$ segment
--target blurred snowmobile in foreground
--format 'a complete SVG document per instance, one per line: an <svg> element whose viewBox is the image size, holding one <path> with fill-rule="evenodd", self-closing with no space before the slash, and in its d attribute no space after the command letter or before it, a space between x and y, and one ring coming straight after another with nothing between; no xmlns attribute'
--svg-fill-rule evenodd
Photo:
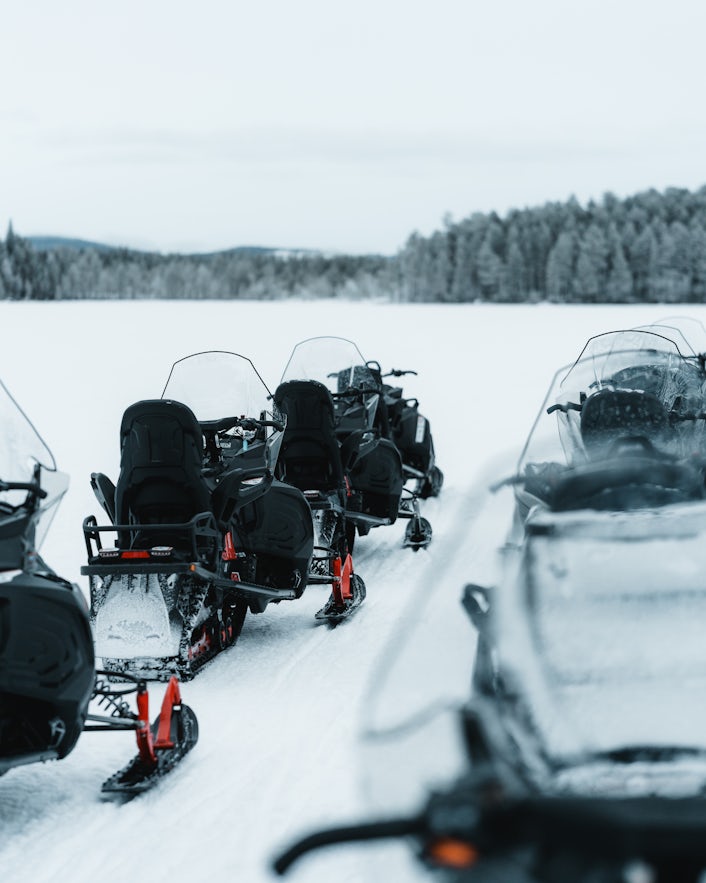
<svg viewBox="0 0 706 883"><path fill-rule="evenodd" d="M492 632L495 651L494 690L483 692L476 687L467 706L456 709L456 742L445 729L455 715L444 700L428 697L422 709L405 703L405 686L410 678L410 657L386 658L386 695L376 704L385 711L384 726L368 735L382 762L370 772L373 783L383 782L394 798L416 773L428 790L426 798L415 802L418 810L379 815L365 822L317 832L292 845L276 859L275 868L281 874L307 852L329 845L404 838L433 877L454 883L631 883L698 883L706 869L706 711L701 700L706 684L706 651L702 638L706 593L693 573L691 583L652 585L648 593L621 586L572 582L573 572L563 578L557 566L553 583L520 579L517 585L504 584L492 606L480 617L475 586L467 587L463 604L484 633ZM684 571L704 573L705 553L694 563L688 556L703 536L698 523L689 548L676 547ZM401 632L418 653L426 630L435 630L433 605L420 620L419 633ZM463 661L468 654L452 642L447 615L442 627L444 655ZM438 765L456 750L459 769L447 777ZM509 552L508 569L518 571L517 553ZM391 781L388 771L397 762L399 782ZM449 687L444 675L436 686L439 694ZM383 860L372 882L387 873Z"/></svg>
<svg viewBox="0 0 706 883"><path fill-rule="evenodd" d="M302 341L294 348L283 374L281 385L289 396L317 389L327 412L332 412L334 437L340 449L348 482L346 514L348 545L352 549L355 535L366 535L371 528L393 524L400 517L409 520L404 544L416 550L425 547L431 540L431 525L419 514L419 489L409 490L403 487L410 473L403 461L404 453L396 441L407 439L411 430L409 421L397 419L394 426L405 426L394 435L392 414L385 409L383 387L377 364L369 366L354 343L339 337L319 337ZM420 418L424 422L415 430L418 443L408 440L407 454L414 448L417 453L431 444L427 422ZM295 477L295 481L307 483L303 477Z"/></svg>
<svg viewBox="0 0 706 883"><path fill-rule="evenodd" d="M249 359L234 353L206 351L174 363L161 399L137 402L126 410L121 424L121 468L116 486L103 474L92 474L93 489L111 521L101 527L92 516L83 522L89 562L81 571L90 577L91 611L97 650L109 671L161 678L175 672L188 679L208 660L238 639L247 611L262 613L269 603L300 598L308 582L317 581L309 572L313 549L313 523L310 508L301 492L273 478L285 423L269 411L269 391ZM105 547L101 541L106 532L116 537L114 547Z"/></svg>
<svg viewBox="0 0 706 883"><path fill-rule="evenodd" d="M19 765L67 757L83 730L134 730L139 752L133 761L103 784L103 794L128 798L148 789L183 758L198 740L196 715L182 702L177 681L169 683L159 717L151 726L145 682L108 684L103 672L95 670L93 645L86 604L77 586L59 576L47 566L37 552L68 484L67 476L57 471L53 456L26 416L0 381L0 414L3 438L0 448L0 775ZM125 698L134 691L137 695L137 712L132 712ZM89 711L91 700L95 700L94 711Z"/></svg>

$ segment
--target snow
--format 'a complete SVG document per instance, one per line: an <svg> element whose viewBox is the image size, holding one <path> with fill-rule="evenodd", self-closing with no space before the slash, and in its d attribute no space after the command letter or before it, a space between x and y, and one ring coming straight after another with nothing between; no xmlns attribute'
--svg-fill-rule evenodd
<svg viewBox="0 0 706 883"><path fill-rule="evenodd" d="M81 529L82 518L99 511L88 482L92 470L118 475L118 425L124 408L138 399L158 397L174 360L205 348L231 350L247 355L273 390L295 342L317 334L335 334L353 339L367 358L380 360L384 368L414 368L420 376L404 378L407 394L419 396L422 411L431 421L439 463L447 478L441 497L423 504L435 532L431 549L415 554L400 547L405 524L376 530L359 542L355 567L367 582L368 598L355 617L333 630L313 624L326 590L311 586L301 600L270 607L264 614L247 618L238 646L217 658L182 693L199 717L200 742L180 767L154 791L122 807L99 801L99 784L133 754L130 737L85 733L67 760L13 770L0 780L0 866L4 883L63 881L86 883L168 879L174 883L209 877L267 883L272 855L296 837L322 825L344 823L380 809L410 808L419 799L427 782L442 781L457 768L457 734L441 725L443 713L427 722L435 741L395 737L395 726L434 704L443 708L464 698L469 688L474 635L458 603L464 582L492 579L495 549L508 525L502 495L488 495L489 482L510 474L556 367L572 360L592 333L655 321L666 313L661 307L457 306L365 304L330 302L214 302L0 303L0 375L44 437L72 483L43 548L44 557L61 574L88 588L79 571L85 557ZM290 879L307 883L426 879L403 844L326 850L298 864ZM361 739L361 729L377 729L378 739ZM162 695L155 688L152 699L155 710ZM689 310L704 321L705 308Z"/></svg>

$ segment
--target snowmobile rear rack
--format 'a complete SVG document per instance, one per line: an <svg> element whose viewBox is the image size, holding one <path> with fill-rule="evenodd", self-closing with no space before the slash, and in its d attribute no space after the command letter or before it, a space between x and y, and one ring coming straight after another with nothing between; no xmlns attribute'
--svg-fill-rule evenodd
<svg viewBox="0 0 706 883"><path fill-rule="evenodd" d="M208 511L196 514L189 522L174 524L120 524L98 525L95 516L88 516L83 523L83 531L89 562L93 564L111 555L118 557L121 550L104 549L101 539L101 533L117 533L118 537L129 537L133 534L143 533L158 537L163 536L167 538L178 533L181 547L188 541L187 557L195 561L206 563L215 556L211 549L216 550L220 538L214 515ZM153 544L149 547L135 549L132 542L121 553L126 557L136 558L165 557L170 557L176 550L170 545ZM181 552L182 560L185 552ZM201 551L198 543L202 544ZM209 551L204 551L207 546Z"/></svg>

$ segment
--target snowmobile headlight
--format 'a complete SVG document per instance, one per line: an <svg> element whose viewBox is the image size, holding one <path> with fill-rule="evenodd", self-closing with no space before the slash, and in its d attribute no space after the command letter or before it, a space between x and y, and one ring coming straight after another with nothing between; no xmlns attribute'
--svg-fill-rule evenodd
<svg viewBox="0 0 706 883"><path fill-rule="evenodd" d="M261 477L256 477L242 480L242 484L245 485L252 486L260 484L264 481L264 476L259 476Z"/></svg>

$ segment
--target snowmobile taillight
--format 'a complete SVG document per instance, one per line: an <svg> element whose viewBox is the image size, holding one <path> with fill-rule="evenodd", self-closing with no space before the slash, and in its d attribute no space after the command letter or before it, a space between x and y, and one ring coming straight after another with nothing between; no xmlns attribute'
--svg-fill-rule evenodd
<svg viewBox="0 0 706 883"><path fill-rule="evenodd" d="M121 553L119 549L115 548L103 548L98 551L99 558L116 558L120 557Z"/></svg>
<svg viewBox="0 0 706 883"><path fill-rule="evenodd" d="M438 867L460 869L470 868L478 861L479 855L478 851L471 843L449 837L436 840L427 845L425 852L425 858L431 863Z"/></svg>
<svg viewBox="0 0 706 883"><path fill-rule="evenodd" d="M150 557L150 552L146 550L128 550L120 553L122 559L145 559Z"/></svg>
<svg viewBox="0 0 706 883"><path fill-rule="evenodd" d="M170 557L173 551L173 547L169 546L155 546L150 549L150 555L153 557Z"/></svg>

